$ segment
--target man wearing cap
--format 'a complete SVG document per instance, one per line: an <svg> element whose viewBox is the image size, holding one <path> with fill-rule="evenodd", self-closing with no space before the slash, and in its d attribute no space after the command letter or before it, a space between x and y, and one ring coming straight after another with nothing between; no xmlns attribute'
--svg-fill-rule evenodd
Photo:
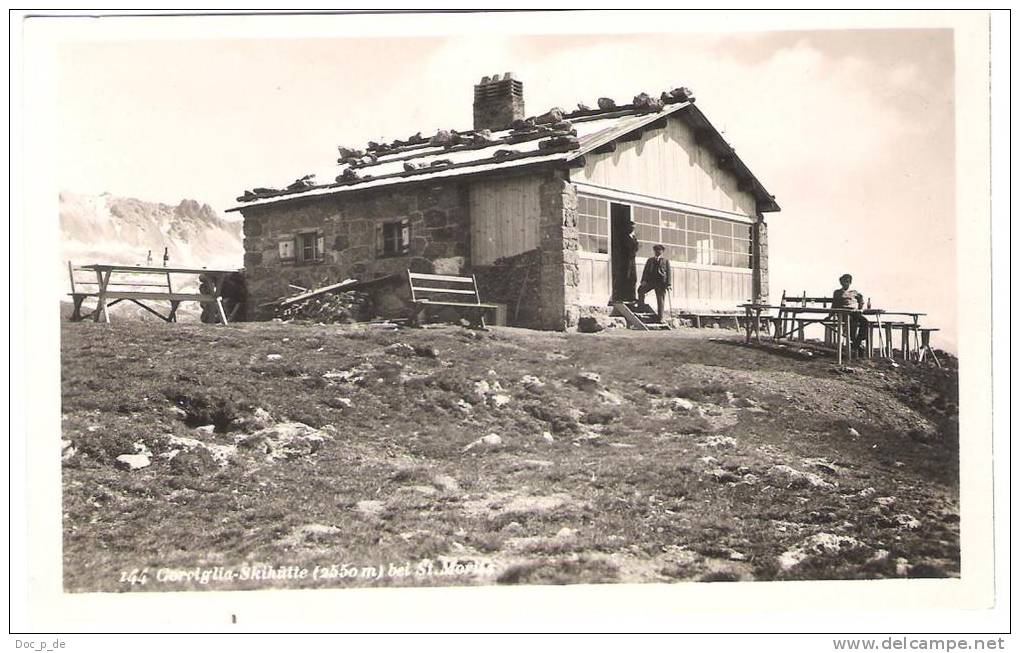
<svg viewBox="0 0 1020 653"><path fill-rule="evenodd" d="M857 291L850 288L853 277L847 273L839 277L840 288L834 291L832 301L832 308L849 309L856 311L850 315L850 337L855 348L860 349L867 340L870 325L867 319L859 312L864 308L865 302L863 295Z"/></svg>
<svg viewBox="0 0 1020 653"><path fill-rule="evenodd" d="M659 320L664 318L664 302L666 291L671 288L671 270L669 261L663 255L665 247L659 243L653 246L654 256L647 259L644 268L641 279L641 283L638 289L638 298L643 304L646 293L650 290L655 290Z"/></svg>

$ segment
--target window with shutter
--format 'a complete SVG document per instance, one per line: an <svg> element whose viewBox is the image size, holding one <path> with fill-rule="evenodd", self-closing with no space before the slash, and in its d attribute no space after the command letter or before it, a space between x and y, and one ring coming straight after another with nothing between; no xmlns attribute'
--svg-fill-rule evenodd
<svg viewBox="0 0 1020 653"><path fill-rule="evenodd" d="M382 223L381 228L381 256L403 256L410 253L411 232L409 220L402 220Z"/></svg>

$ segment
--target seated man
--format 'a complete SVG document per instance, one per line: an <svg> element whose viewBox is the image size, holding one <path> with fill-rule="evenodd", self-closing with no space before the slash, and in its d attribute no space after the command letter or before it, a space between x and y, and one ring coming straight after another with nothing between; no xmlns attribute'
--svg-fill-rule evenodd
<svg viewBox="0 0 1020 653"><path fill-rule="evenodd" d="M217 304L212 301L201 301L201 309L200 322L205 323L212 324L220 322L219 314ZM197 292L203 295L215 295L217 291L214 280L211 275L201 274L199 277L200 284Z"/></svg>
<svg viewBox="0 0 1020 653"><path fill-rule="evenodd" d="M863 295L857 291L849 288L852 282L852 275L844 274L839 278L840 288L834 291L832 301L832 308L851 309L856 311L850 315L850 332L848 336L856 349L861 350L866 346L867 339L870 326L868 320L859 312L864 308L865 302Z"/></svg>
<svg viewBox="0 0 1020 653"><path fill-rule="evenodd" d="M246 320L248 294L244 270L229 274L225 277L221 291L224 310L229 323Z"/></svg>

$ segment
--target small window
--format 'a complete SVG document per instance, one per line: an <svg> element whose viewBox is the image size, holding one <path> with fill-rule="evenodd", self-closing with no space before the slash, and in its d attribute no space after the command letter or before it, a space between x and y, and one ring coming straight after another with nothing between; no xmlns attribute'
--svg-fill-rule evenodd
<svg viewBox="0 0 1020 653"><path fill-rule="evenodd" d="M297 239L297 261L304 263L320 262L323 258L324 238L321 233L317 232L306 232L298 234Z"/></svg>
<svg viewBox="0 0 1020 653"><path fill-rule="evenodd" d="M410 225L408 220L382 223L382 229L381 256L403 256L409 254L410 250Z"/></svg>

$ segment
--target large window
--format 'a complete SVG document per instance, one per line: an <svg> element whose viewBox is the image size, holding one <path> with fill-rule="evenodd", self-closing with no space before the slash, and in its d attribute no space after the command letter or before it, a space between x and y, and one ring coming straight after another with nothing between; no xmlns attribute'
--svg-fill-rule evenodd
<svg viewBox="0 0 1020 653"><path fill-rule="evenodd" d="M578 200L578 218L579 246L581 250L594 253L608 254L609 214L608 201L579 195Z"/></svg>
<svg viewBox="0 0 1020 653"><path fill-rule="evenodd" d="M652 257L654 244L662 244L666 248L664 255L673 262L743 268L752 268L751 224L632 204L632 217L635 223L635 234L639 243L638 257ZM584 251L605 253L609 247L607 242L609 201L578 195L580 247Z"/></svg>

